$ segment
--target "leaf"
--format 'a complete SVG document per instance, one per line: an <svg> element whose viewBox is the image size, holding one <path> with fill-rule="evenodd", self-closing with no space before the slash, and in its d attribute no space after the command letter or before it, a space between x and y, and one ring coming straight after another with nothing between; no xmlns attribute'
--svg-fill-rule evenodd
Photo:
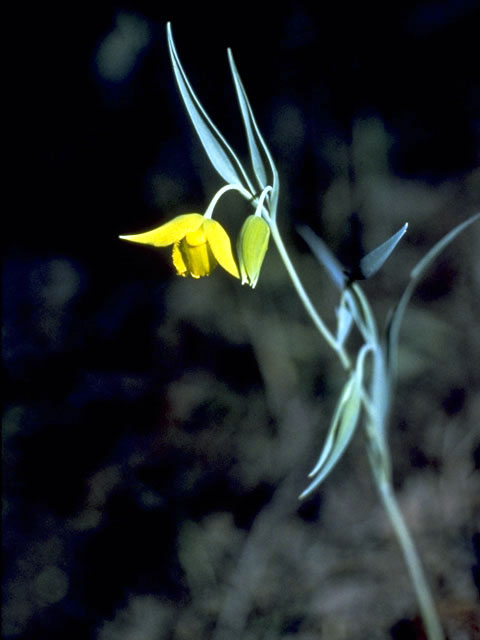
<svg viewBox="0 0 480 640"><path fill-rule="evenodd" d="M386 241L377 247L362 258L359 265L360 271L364 278L369 278L379 271L393 251L400 240L406 232L408 227L408 222L403 227Z"/></svg>
<svg viewBox="0 0 480 640"><path fill-rule="evenodd" d="M412 270L410 275L415 281L419 280L425 271L436 258L460 233L474 222L480 219L480 212L479 212L455 227L434 245Z"/></svg>
<svg viewBox="0 0 480 640"><path fill-rule="evenodd" d="M300 499L304 498L320 485L336 464L345 450L350 441L355 429L361 406L360 394L354 377L347 382L348 388L345 389L334 415L327 439L318 462L314 469L309 475L311 477L316 474L315 478L299 497Z"/></svg>
<svg viewBox="0 0 480 640"><path fill-rule="evenodd" d="M361 333L366 343L378 343L376 323L369 303L362 290L357 282L351 282L348 287L344 292L345 303L352 316L354 321Z"/></svg>
<svg viewBox="0 0 480 640"><path fill-rule="evenodd" d="M353 318L352 314L349 310L346 305L345 297L343 295L340 305L336 310L337 320L337 332L336 336L337 344L343 345L350 332L351 326L352 328Z"/></svg>
<svg viewBox="0 0 480 640"><path fill-rule="evenodd" d="M406 308L417 285L426 270L446 247L463 231L476 221L480 219L480 211L455 227L435 244L417 264L412 270L410 274L410 280L393 312L392 313L387 324L386 333L388 365L389 372L392 380L397 367L398 347L400 329Z"/></svg>
<svg viewBox="0 0 480 640"><path fill-rule="evenodd" d="M346 404L350 399L354 384L354 374L347 381L343 388L332 419L325 443L320 456L315 466L309 474L309 477L312 477L320 471L328 457L331 453L333 449L336 435L337 428L339 424L342 413Z"/></svg>
<svg viewBox="0 0 480 640"><path fill-rule="evenodd" d="M364 345L360 351L355 370L344 386L334 413L324 446L316 465L309 475L309 477L317 476L298 498L302 499L308 495L321 484L340 459L347 447L355 431L361 410L363 371L365 356L371 350L371 345Z"/></svg>
<svg viewBox="0 0 480 640"><path fill-rule="evenodd" d="M309 246L312 252L325 269L333 282L342 291L348 281L341 264L334 255L322 239L317 236L310 228L306 226L298 227L298 232Z"/></svg>
<svg viewBox="0 0 480 640"><path fill-rule="evenodd" d="M230 49L228 49L229 62L246 131L252 166L260 188L263 189L267 186L272 186L271 205L271 214L274 219L277 206L279 186L278 173L268 148L259 130L251 107L234 61L233 55ZM266 170L265 159L268 165L269 171ZM270 171L271 179L267 176Z"/></svg>
<svg viewBox="0 0 480 640"><path fill-rule="evenodd" d="M174 43L170 22L167 26L168 45L174 73L184 104L199 138L213 166L225 181L230 184L239 184L254 194L254 190L239 160L225 139L210 119L194 92L181 65Z"/></svg>
<svg viewBox="0 0 480 640"><path fill-rule="evenodd" d="M324 242L307 227L300 227L298 231L319 261L324 266L333 282L340 290L344 289L348 281L346 271ZM358 278L351 277L355 279L368 278L375 274L383 265L407 230L408 222L403 227L390 238L365 256L360 261L359 267L355 272L356 276L358 270Z"/></svg>

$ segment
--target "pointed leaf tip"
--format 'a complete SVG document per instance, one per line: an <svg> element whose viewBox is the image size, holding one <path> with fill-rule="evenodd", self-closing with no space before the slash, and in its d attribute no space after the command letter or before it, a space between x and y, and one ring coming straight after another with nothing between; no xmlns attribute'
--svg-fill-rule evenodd
<svg viewBox="0 0 480 640"><path fill-rule="evenodd" d="M239 160L228 143L212 121L201 104L193 89L181 64L174 42L170 23L167 23L167 35L169 51L172 65L177 84L186 109L197 134L214 168L227 183L234 184L239 184L254 193L252 186Z"/></svg>
<svg viewBox="0 0 480 640"><path fill-rule="evenodd" d="M393 251L402 237L406 232L408 227L408 223L405 223L400 230L395 233L386 241L374 249L361 259L359 266L360 271L364 278L369 278L379 271Z"/></svg>
<svg viewBox="0 0 480 640"><path fill-rule="evenodd" d="M263 190L268 186L272 187L270 212L275 219L278 199L279 185L278 173L274 162L270 152L256 122L251 106L235 63L231 49L227 48L229 63L237 95L237 97L247 137L252 167L259 187Z"/></svg>

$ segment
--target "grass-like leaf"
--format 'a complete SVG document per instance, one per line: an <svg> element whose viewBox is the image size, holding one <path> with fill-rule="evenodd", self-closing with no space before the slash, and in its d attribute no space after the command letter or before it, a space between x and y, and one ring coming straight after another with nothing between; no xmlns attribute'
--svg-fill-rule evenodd
<svg viewBox="0 0 480 640"><path fill-rule="evenodd" d="M167 26L168 45L175 77L185 106L198 136L213 166L226 182L232 184L238 184L254 194L254 190L240 162L228 143L209 117L194 92L180 62L174 43L170 22Z"/></svg>
<svg viewBox="0 0 480 640"><path fill-rule="evenodd" d="M259 130L251 107L233 58L232 52L228 48L228 54L229 62L246 131L252 165L259 187L263 190L266 186L271 186L272 190L270 200L271 203L270 212L273 218L275 217L278 200L279 182L278 177L278 173L268 148Z"/></svg>
<svg viewBox="0 0 480 640"><path fill-rule="evenodd" d="M399 334L405 311L413 293L421 278L427 269L444 249L463 231L476 221L480 219L480 212L479 212L458 225L437 242L417 264L412 270L410 274L410 280L404 292L389 319L386 330L387 356L389 374L391 379L395 376L397 365Z"/></svg>
<svg viewBox="0 0 480 640"><path fill-rule="evenodd" d="M353 320L352 314L346 306L346 302L345 295L342 295L341 303L336 311L337 319L337 330L336 337L338 345L343 345L349 334L352 326Z"/></svg>
<svg viewBox="0 0 480 640"><path fill-rule="evenodd" d="M371 347L370 345L364 345L360 351L355 369L342 390L327 436L325 443L318 461L314 468L309 475L309 477L317 476L298 498L302 499L311 493L321 484L337 463L346 449L355 431L361 411L362 401L361 397L362 391L364 360Z"/></svg>

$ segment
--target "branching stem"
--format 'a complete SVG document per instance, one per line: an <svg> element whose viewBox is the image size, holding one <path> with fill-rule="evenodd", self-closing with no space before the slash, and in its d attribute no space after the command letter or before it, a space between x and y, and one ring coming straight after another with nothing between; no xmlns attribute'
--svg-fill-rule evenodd
<svg viewBox="0 0 480 640"><path fill-rule="evenodd" d="M385 438L384 422L387 417L384 394L389 392L385 384L378 386L378 376L384 376L383 353L382 346L378 340L378 334L374 317L367 299L358 285L353 284L352 289L351 304L356 306L356 317L366 339L374 346L377 356L374 360L373 385L370 395L362 386L361 396L367 415L367 433L369 454L374 480L402 551L417 599L428 640L444 640L444 635L436 611L431 593L425 577L421 563L413 541L397 502L390 479L390 465ZM320 317L312 303L289 257L275 222L269 221L272 237L297 293L314 325L339 357L345 369L351 370L350 358Z"/></svg>

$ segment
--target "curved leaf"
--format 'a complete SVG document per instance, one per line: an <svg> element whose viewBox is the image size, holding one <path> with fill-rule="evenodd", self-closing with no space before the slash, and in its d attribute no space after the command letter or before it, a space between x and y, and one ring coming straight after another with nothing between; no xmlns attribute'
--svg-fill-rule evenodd
<svg viewBox="0 0 480 640"><path fill-rule="evenodd" d="M412 270L410 274L410 280L404 292L389 319L386 329L386 334L388 365L388 369L392 380L397 366L397 360L399 336L400 329L406 308L417 285L426 270L443 250L463 231L476 221L480 219L480 211L455 227L435 244L417 264Z"/></svg>
<svg viewBox="0 0 480 640"><path fill-rule="evenodd" d="M167 26L168 43L174 74L185 106L199 138L213 166L226 182L232 184L240 184L254 194L254 190L239 160L225 139L210 119L194 92L180 62L174 43L170 22Z"/></svg>
<svg viewBox="0 0 480 640"><path fill-rule="evenodd" d="M362 390L364 361L367 354L371 349L371 344L363 346L358 355L356 367L343 389L333 417L325 443L319 459L309 476L315 478L298 498L302 499L308 495L321 484L340 459L352 438L356 428L361 411L362 401Z"/></svg>
<svg viewBox="0 0 480 640"><path fill-rule="evenodd" d="M278 192L279 188L278 173L268 148L259 130L251 107L234 61L233 55L230 49L228 49L229 62L247 135L248 143L252 165L259 187L263 189L268 186L272 186L271 205L271 214L274 219L278 200Z"/></svg>
<svg viewBox="0 0 480 640"><path fill-rule="evenodd" d="M315 466L309 474L309 478L315 476L322 468L333 450L338 427L344 410L346 405L350 400L354 386L355 379L355 375L352 375L345 384L336 407L326 439L320 456Z"/></svg>

